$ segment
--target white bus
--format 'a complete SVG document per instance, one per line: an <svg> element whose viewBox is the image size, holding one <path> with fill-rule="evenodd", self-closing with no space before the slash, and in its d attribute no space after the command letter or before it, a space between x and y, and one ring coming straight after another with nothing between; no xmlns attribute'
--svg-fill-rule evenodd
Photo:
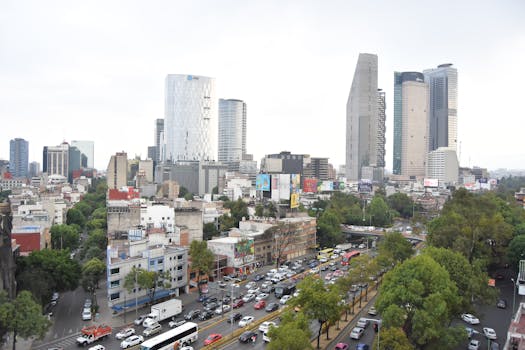
<svg viewBox="0 0 525 350"><path fill-rule="evenodd" d="M140 350L172 350L174 347L174 345L177 341L181 347L190 344L194 342L198 339L198 326L196 323L189 322L163 333L151 339L147 340L140 345Z"/></svg>

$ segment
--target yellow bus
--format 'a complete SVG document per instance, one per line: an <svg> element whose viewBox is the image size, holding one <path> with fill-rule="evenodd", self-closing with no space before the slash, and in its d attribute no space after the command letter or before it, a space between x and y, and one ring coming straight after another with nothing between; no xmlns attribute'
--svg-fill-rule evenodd
<svg viewBox="0 0 525 350"><path fill-rule="evenodd" d="M325 259L330 259L330 258L333 254L334 253L334 249L332 248L326 248L324 249L319 251L317 257L318 260Z"/></svg>

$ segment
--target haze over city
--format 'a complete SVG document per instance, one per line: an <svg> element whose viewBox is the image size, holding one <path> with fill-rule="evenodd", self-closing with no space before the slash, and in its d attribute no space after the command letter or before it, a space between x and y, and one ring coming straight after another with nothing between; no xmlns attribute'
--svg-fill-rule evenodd
<svg viewBox="0 0 525 350"><path fill-rule="evenodd" d="M73 3L63 1L39 2L6 1L0 7L0 77L0 116L3 122L0 132L0 158L9 159L9 140L19 136L29 141L29 160L42 162L42 147L72 140L93 140L95 144L95 168L106 169L110 155L123 150L130 155L147 156L147 146L153 144L155 118L164 118L164 80L167 74L195 74L216 78L217 98L243 99L247 105L247 150L258 161L266 154L287 151L328 158L336 166L345 163L346 104L359 52L378 54L379 87L386 91L386 169L392 169L393 95L393 71L420 71L451 62L458 71L458 133L460 165L490 168L523 168L525 153L521 148L520 83L525 80L525 26L523 19L525 5L522 1L482 2L477 1L424 3L413 1L383 2L330 1L251 2L233 1L188 3L163 1L152 4L132 1Z"/></svg>

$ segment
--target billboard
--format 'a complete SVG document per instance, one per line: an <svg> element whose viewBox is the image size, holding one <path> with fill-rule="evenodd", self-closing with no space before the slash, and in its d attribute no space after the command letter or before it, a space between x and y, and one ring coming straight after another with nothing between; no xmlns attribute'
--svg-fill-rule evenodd
<svg viewBox="0 0 525 350"><path fill-rule="evenodd" d="M299 206L299 194L297 193L292 193L290 199L290 208L298 208Z"/></svg>
<svg viewBox="0 0 525 350"><path fill-rule="evenodd" d="M438 179L433 179L425 178L424 181L424 187L438 187L439 183Z"/></svg>
<svg viewBox="0 0 525 350"><path fill-rule="evenodd" d="M361 193L371 193L373 188L372 181L368 179L361 179L358 184L358 192Z"/></svg>
<svg viewBox="0 0 525 350"><path fill-rule="evenodd" d="M333 182L331 181L322 181L322 183L320 185L320 190L323 191L333 191Z"/></svg>
<svg viewBox="0 0 525 350"><path fill-rule="evenodd" d="M256 178L256 190L261 191L270 191L270 175L268 174L258 174Z"/></svg>
<svg viewBox="0 0 525 350"><path fill-rule="evenodd" d="M290 182L290 174L280 174L279 177L279 197L280 199L289 200L290 198L290 187L291 189Z"/></svg>
<svg viewBox="0 0 525 350"><path fill-rule="evenodd" d="M278 202L279 200L279 176L275 175L274 174L271 178L271 200L275 202Z"/></svg>
<svg viewBox="0 0 525 350"><path fill-rule="evenodd" d="M316 193L317 191L317 179L313 178L305 178L303 181L303 192L308 193Z"/></svg>
<svg viewBox="0 0 525 350"><path fill-rule="evenodd" d="M237 259L246 257L254 254L254 240L252 239L245 239L238 241L234 246L234 257Z"/></svg>
<svg viewBox="0 0 525 350"><path fill-rule="evenodd" d="M293 193L299 193L301 185L300 174L291 174L290 192Z"/></svg>

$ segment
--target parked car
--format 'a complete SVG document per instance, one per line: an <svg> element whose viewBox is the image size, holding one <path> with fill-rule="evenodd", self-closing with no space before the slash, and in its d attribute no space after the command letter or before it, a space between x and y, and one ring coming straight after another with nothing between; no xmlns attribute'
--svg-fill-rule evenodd
<svg viewBox="0 0 525 350"><path fill-rule="evenodd" d="M256 342L258 334L252 331L246 331L240 335L239 340L242 343L252 342Z"/></svg>
<svg viewBox="0 0 525 350"><path fill-rule="evenodd" d="M265 308L266 307L266 303L265 300L261 300L257 301L254 305L254 309L258 310L261 309Z"/></svg>
<svg viewBox="0 0 525 350"><path fill-rule="evenodd" d="M91 310L90 308L84 308L82 312L82 320L87 321L92 319L92 315Z"/></svg>
<svg viewBox="0 0 525 350"><path fill-rule="evenodd" d="M54 292L52 295L51 302L52 305L56 305L58 302L59 298L59 294L58 292Z"/></svg>
<svg viewBox="0 0 525 350"><path fill-rule="evenodd" d="M234 309L237 308L242 307L244 304L244 300L242 299L236 299L238 300L234 300L233 305L232 305Z"/></svg>
<svg viewBox="0 0 525 350"><path fill-rule="evenodd" d="M204 341L204 345L206 346L216 342L222 339L222 335L217 333L213 333L215 334L210 334Z"/></svg>
<svg viewBox="0 0 525 350"><path fill-rule="evenodd" d="M265 311L270 312L271 312L275 311L279 309L279 304L275 302L271 302L273 303L270 303L266 306Z"/></svg>
<svg viewBox="0 0 525 350"><path fill-rule="evenodd" d="M272 321L266 321L262 323L261 324L258 329L261 332L267 332L270 328L272 326L276 327L276 323Z"/></svg>
<svg viewBox="0 0 525 350"><path fill-rule="evenodd" d="M162 329L162 326L158 323L155 324L147 328L143 331L143 335L147 337L160 333Z"/></svg>
<svg viewBox="0 0 525 350"><path fill-rule="evenodd" d="M480 346L480 341L473 339L469 342L468 346L468 350L479 350Z"/></svg>
<svg viewBox="0 0 525 350"><path fill-rule="evenodd" d="M238 321L242 318L242 314L237 312L237 313L232 314L228 317L227 322L229 323L233 323Z"/></svg>
<svg viewBox="0 0 525 350"><path fill-rule="evenodd" d="M134 324L137 325L141 325L143 322L148 316L149 315L142 315L138 316L134 321Z"/></svg>
<svg viewBox="0 0 525 350"><path fill-rule="evenodd" d="M495 340L497 339L497 336L495 330L491 328L487 327L483 327L483 332L484 334L488 339Z"/></svg>
<svg viewBox="0 0 525 350"><path fill-rule="evenodd" d="M465 313L461 315L461 319L466 322L473 325L481 323L480 322L480 320L472 314Z"/></svg>
<svg viewBox="0 0 525 350"><path fill-rule="evenodd" d="M499 308L505 309L507 307L507 303L505 299L499 299L497 302L496 306Z"/></svg>
<svg viewBox="0 0 525 350"><path fill-rule="evenodd" d="M90 298L86 298L84 304L84 308L91 308L92 304L92 300Z"/></svg>
<svg viewBox="0 0 525 350"><path fill-rule="evenodd" d="M364 329L359 327L354 327L351 332L350 334L350 338L353 339L359 340L362 336L364 333Z"/></svg>
<svg viewBox="0 0 525 350"><path fill-rule="evenodd" d="M239 321L238 326L240 327L244 327L250 324L254 321L254 316L245 316Z"/></svg>
<svg viewBox="0 0 525 350"><path fill-rule="evenodd" d="M139 335L132 335L121 342L120 347L124 349L140 344L144 341L144 340L143 336Z"/></svg>
<svg viewBox="0 0 525 350"><path fill-rule="evenodd" d="M371 306L368 311L368 314L374 316L378 314L378 312L376 308L374 307L376 306Z"/></svg>
<svg viewBox="0 0 525 350"><path fill-rule="evenodd" d="M135 335L135 329L133 328L124 328L116 334L116 339L120 340L125 339L133 335Z"/></svg>
<svg viewBox="0 0 525 350"><path fill-rule="evenodd" d="M334 349L335 350L347 350L349 349L349 345L345 343L337 343Z"/></svg>
<svg viewBox="0 0 525 350"><path fill-rule="evenodd" d="M184 317L185 320L188 321L193 320L199 317L201 313L201 311L197 309L196 309L188 312Z"/></svg>

